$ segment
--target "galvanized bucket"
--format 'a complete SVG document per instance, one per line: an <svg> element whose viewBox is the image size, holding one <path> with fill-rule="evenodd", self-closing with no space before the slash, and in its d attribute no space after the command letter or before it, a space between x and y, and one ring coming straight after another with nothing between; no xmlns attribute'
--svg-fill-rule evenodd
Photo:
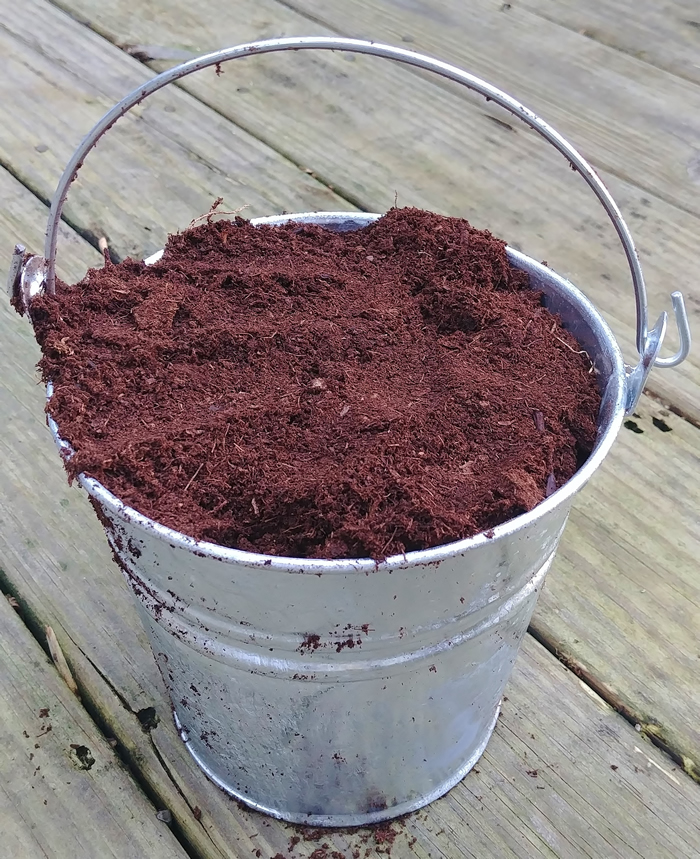
<svg viewBox="0 0 700 859"><path fill-rule="evenodd" d="M532 284L592 358L603 396L596 449L571 480L530 512L472 539L382 560L308 560L258 555L197 541L153 521L125 505L94 479L81 475L138 606L171 698L176 724L192 756L216 785L254 808L293 822L327 826L351 826L389 819L425 805L457 784L479 759L496 724L501 697L576 494L603 461L627 412L633 410L652 365L671 367L685 359L691 342L682 296L672 295L682 345L673 358L658 358L667 314L648 332L645 288L633 241L614 202L588 163L546 123L501 91L455 67L409 51L363 41L312 37L271 40L223 50L184 64L152 79L115 106L93 129L72 158L58 186L49 218L45 257L28 257L17 247L10 279L11 292L28 304L39 290L54 291L57 228L67 189L88 152L118 118L153 91L198 69L253 54L313 48L373 54L431 71L462 84L505 107L552 143L582 175L610 215L630 263L637 301L637 340L641 358L635 369L626 368L618 344L594 307L574 286L544 266L509 248L511 262L530 273ZM255 224L304 220L339 230L358 229L379 215L348 213L317 213L258 219ZM51 419L50 427L64 455L71 451Z"/></svg>

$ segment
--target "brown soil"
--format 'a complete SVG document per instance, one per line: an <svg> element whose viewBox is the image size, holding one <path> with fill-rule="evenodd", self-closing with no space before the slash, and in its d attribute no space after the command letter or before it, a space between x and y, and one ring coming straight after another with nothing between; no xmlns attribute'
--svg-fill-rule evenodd
<svg viewBox="0 0 700 859"><path fill-rule="evenodd" d="M36 299L30 311L44 356L40 365L45 379L55 383L50 410L77 454L66 464L71 477L84 471L140 512L193 537L251 551L299 557L382 557L469 537L531 509L570 477L587 458L594 442L600 398L587 356L528 286L528 276L508 264L503 242L461 220L410 209L394 210L372 226L345 235L301 224L255 228L243 220L209 222L169 238L163 259L152 267L132 260L91 271L77 286L60 285L57 296Z"/></svg>

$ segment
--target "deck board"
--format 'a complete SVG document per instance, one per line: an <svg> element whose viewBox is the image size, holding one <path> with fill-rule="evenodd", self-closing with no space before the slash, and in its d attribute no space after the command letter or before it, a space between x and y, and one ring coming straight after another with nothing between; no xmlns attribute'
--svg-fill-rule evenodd
<svg viewBox="0 0 700 859"><path fill-rule="evenodd" d="M700 853L699 790L681 769L696 777L700 751L697 672L700 430L649 397L642 398L633 429L625 429L600 473L578 501L534 620L533 631L583 676L585 684L529 636L524 643L493 740L475 772L445 798L397 825L393 857L690 857ZM250 72L203 77L186 92L172 87L155 108L145 107L81 174L67 218L87 235L106 232L118 253L142 254L159 246L158 230L181 228L220 194L224 175L240 177L253 215L292 208L387 208L394 200L462 214L468 197L469 215L539 257L553 241L560 269L585 287L629 344L631 303L621 255L590 200L572 195L569 170L534 201L525 181L532 165L547 173L549 164L530 135L501 128L479 107L404 70L330 57L300 57L301 72L264 62ZM304 841L289 850L292 828L245 810L212 786L195 767L175 732L167 699L129 593L110 557L103 534L83 494L68 485L43 420L43 393L32 370L39 354L27 323L1 307L0 340L5 367L0 393L3 430L0 440L0 586L17 596L30 629L41 641L45 624L52 624L80 688L83 705L105 734L117 738L121 753L157 801L170 810L189 851L200 857L310 857L320 844ZM60 0L74 18L42 0L26 0L0 28L0 48L11 61L3 92L0 152L11 173L0 169L0 193L11 203L0 215L0 244L9 250L16 239L40 251L48 196L73 145L111 103L151 72L75 19L82 16L114 42L149 43L163 52L201 50L256 37L311 31L310 23L287 3L238 1L235 11L219 4L216 28L207 24L208 0L195 10L178 0L149 0L136 16L130 0L97 7L92 0ZM605 177L632 219L656 302L696 270L698 220L677 206L640 189L645 160L629 157L626 180ZM654 389L684 414L700 416L697 362L676 371L654 374ZM422 2L383 2L374 10L418 47ZM90 245L64 225L63 275L73 278L100 259ZM376 846L371 831L329 834L328 843L347 855ZM505 216L494 201L497 180L511 189ZM144 732L138 712L154 706L161 723ZM385 119L397 97L418 110L399 112L395 123ZM357 1L354 34L359 36L367 3ZM652 736L683 762L677 766L645 737ZM323 15L347 15L350 5L326 4ZM475 30L464 49L485 51ZM607 707L590 687L600 690L627 718ZM456 5L434 3L429 8L445 14ZM700 308L697 288L691 280L693 308ZM15 820L17 845L27 834ZM315 0L303 0L305 10L321 9ZM639 99L648 79L641 75L636 92ZM302 130L308 114L315 131ZM610 59L608 75L620 72Z"/></svg>
<svg viewBox="0 0 700 859"><path fill-rule="evenodd" d="M165 823L157 821L155 809L119 762L116 754L67 687L43 651L5 599L0 595L0 806L0 829L3 855L27 859L44 856L59 859L174 859L187 856Z"/></svg>
<svg viewBox="0 0 700 859"><path fill-rule="evenodd" d="M443 799L405 819L391 857L425 856L432 851L432 857L561 857L674 856L693 855L700 847L700 831L692 813L700 800L696 786L595 695L584 691L578 681L533 640L527 638L507 692L503 715L487 751L474 772ZM172 771L186 774L180 785L190 796L200 781L184 764L182 746L169 731L153 738ZM222 794L208 784L204 792L212 825L225 820L234 837L242 823L224 815ZM277 850L288 856L284 841L295 830L273 823L260 833L272 856ZM349 854L360 838L333 832L327 840L338 850ZM674 836L666 828L676 822L668 802L689 803ZM300 852L301 844L291 855L307 856L318 845L313 843ZM248 824L259 816L243 814ZM408 847L414 836L418 843Z"/></svg>
<svg viewBox="0 0 700 859"><path fill-rule="evenodd" d="M549 119L565 136L571 136L599 169L633 181L642 188L697 215L700 211L696 190L688 180L686 165L694 156L700 121L700 87L534 14L519 3L505 4L500 0L439 0L387 0L379 5L371 0L329 4L323 0L289 0L286 4L342 32L396 43L408 37L411 45L459 65L499 85Z"/></svg>
<svg viewBox="0 0 700 859"><path fill-rule="evenodd" d="M171 87L136 108L110 131L84 166L71 188L65 210L66 219L85 233L106 236L117 255L140 258L162 247L168 233L186 227L192 218L207 211L219 195L229 211L247 204L246 215L252 216L284 211L348 208L328 188L247 133L235 127L178 88ZM41 199L50 199L65 164L85 133L115 102L152 75L141 64L44 0L28 0L18 5L2 0L0 6L3 22L0 34L3 74L0 80L0 152L3 164Z"/></svg>
<svg viewBox="0 0 700 859"><path fill-rule="evenodd" d="M479 99L475 102L385 60L313 52L248 59L228 64L219 78L210 70L185 79L181 86L224 116L332 184L343 197L370 211L384 211L397 202L466 217L570 278L596 301L633 361L635 312L629 273L621 247L599 203L559 155L505 112ZM618 117L618 105L601 91L599 101L591 95L590 84L568 76L567 57L557 52L556 60L525 31L526 56L509 52L501 64L488 65L499 39L508 39L493 22L487 38L467 16L472 4L459 3L454 30L419 15L425 4L295 2L282 4L271 0L240 0L234 5L205 0L194 6L186 0L147 0L144 15L132 15L130 0L101 5L95 0L62 0L63 7L89 19L115 44L139 44L158 54L174 51L197 53L272 35L340 32L346 35L368 35L443 56L483 74L534 105L594 161L629 220L645 270L652 319L669 306L669 291L681 287L687 296L693 329L699 330L700 290L695 273L699 219L667 201L672 195L668 189L649 194L649 159L624 132L627 113ZM634 80L635 66L617 69L618 53L607 48L603 56L579 57L577 69L590 60L609 86L631 87L630 108L660 167L675 174L677 158L668 141L659 138L673 120L660 112L659 91L667 85L663 71L653 70L654 80ZM649 388L700 422L700 358L695 353L673 373L654 373ZM666 110L676 112L674 122L690 129L697 120L693 100L670 88ZM548 100L531 101L543 86L541 79L566 81L568 114L559 115L563 96L555 89ZM609 121L615 138L592 144L588 137ZM601 149L625 163L624 171L595 158ZM558 27L566 38L573 37L579 55L591 41ZM540 89L531 93L524 83L539 75ZM296 6L323 20L322 25L288 7ZM173 62L153 61L150 67L159 71ZM687 191L688 177L684 166L678 180ZM671 325L667 342L675 349L675 332ZM434 14L446 4L431 3Z"/></svg>
<svg viewBox="0 0 700 859"><path fill-rule="evenodd" d="M27 192L27 188L6 170L0 167L0 198L2 202L0 209L0 233L3 239L3 257L0 263L0 270L4 278L12 247L16 243L23 244L27 249L39 253L43 252L43 244L47 215L47 208L38 198ZM91 245L62 223L59 230L59 240L61 253L58 259L58 276L72 283L83 275L87 267L101 265L102 261L101 255ZM33 339L30 331L25 332Z"/></svg>
<svg viewBox="0 0 700 859"><path fill-rule="evenodd" d="M700 536L695 515L700 464L692 452L700 437L696 429L675 416L663 418L664 408L644 399L644 434L624 430L610 460L576 507L534 624L534 631L602 685L619 705L687 760L691 774L700 758L700 734L692 714L700 707L694 653L700 592L694 558ZM415 194L408 201L454 211L463 193L454 176L473 186L476 161L460 158L470 150L459 138L461 123L449 121L465 107L461 100L391 64L348 63L342 56L294 56L302 71L288 79L296 66L288 64L279 73L277 55L251 71L247 63L236 63L221 77L201 75L188 85L193 94L262 137L268 127L268 141L282 140L298 162L310 164L367 207L391 205L384 195L392 177L419 175L421 187L399 185L400 194ZM161 48L200 51L223 44L279 33L308 33L310 21L275 2L240 1L235 10L222 9L216 17L206 1L195 10L183 0L149 0L149 15L130 16L128 0L121 0L100 16L99 29L117 43L159 44ZM621 197L631 207L648 274L667 291L669 270L689 283L691 306L700 309L700 288L691 277L697 255L697 219L654 197ZM600 255L590 254L591 232L569 234L583 237L574 252L582 271L577 271L598 304L619 318L621 305L633 314L621 253L613 241L603 243ZM480 194L469 204L476 209L498 185L500 173L513 169L509 205L514 208L515 180L513 147L524 146L528 155L540 149L527 137L484 156L476 142L493 133L490 120L477 108L469 108L469 130L474 136L474 155L490 168L481 174ZM395 133L403 140L418 139L418 122L431 129L423 176L410 145L388 147L380 119L391 98L421 106L417 117L408 112ZM533 204L524 191L511 225L527 251L531 237L563 239L564 235L527 216ZM563 184L538 207L541 214L559 227L572 199ZM670 388L685 369L653 373L655 389L683 409L687 401ZM336 122L350 137L333 152L324 144ZM94 0L62 0L64 6L89 18ZM338 4L322 6L324 16L340 27L347 13ZM296 109L310 112L314 131L284 115ZM652 417L668 422L675 430L667 434L653 426ZM307 10L321 14L313 0L304 0ZM612 282L595 275L615 270ZM378 97L377 82L389 93ZM427 190L441 168L434 190ZM329 110L337 100L340 112ZM700 410L700 395L692 400ZM642 171L641 163L628 170Z"/></svg>
<svg viewBox="0 0 700 859"><path fill-rule="evenodd" d="M0 493L0 563L4 582L19 598L35 631L53 624L87 704L105 731L116 736L125 755L174 818L196 852L203 856L247 856L260 846L287 856L292 829L241 809L206 781L190 760L170 721L168 702L125 584L110 560L101 529L81 492L68 488L52 442L42 422L42 393L27 374L15 375L12 390L2 388L0 407L9 420L0 447L0 465L4 478ZM687 818L672 839L664 827L676 824L669 810L682 799L663 790L681 791L684 806L700 800L692 782L616 713L604 705L538 645L528 640L510 686L503 719L478 771L442 801L408 819L393 855L473 856L521 856L519 839L526 838L528 855L574 857L586 855L635 856L655 831L661 840L653 846L659 856L691 856L700 843ZM11 345L15 362L28 365L37 357L36 346L18 333L26 323L1 308L2 341ZM670 433L656 432L679 448L669 459L687 470L681 454L692 452L695 429L683 422ZM162 721L154 731L143 733L137 711L154 706ZM550 781L533 780L526 772L546 767ZM313 842L295 847L294 856L310 855L317 845ZM348 846L344 835L333 835L339 850ZM640 773L660 779L659 783L638 780ZM612 804L626 825L606 811ZM642 677L650 662L637 660ZM651 434L645 412L639 423ZM591 622L584 603L581 623ZM619 783L621 769L631 781ZM602 532L608 510L597 525ZM606 745L612 735L621 745Z"/></svg>
<svg viewBox="0 0 700 859"><path fill-rule="evenodd" d="M398 834L392 856L474 857L551 856L573 859L582 856L619 856L692 857L700 844L700 794L688 778L540 646L528 638L508 688L503 715L490 746L476 771L447 797L395 827ZM133 634L138 622L131 599L116 569L99 563L104 538L85 503L82 525L82 553L95 541L95 558L88 569L77 564L66 567L59 583L45 578L50 559L25 537L16 554L24 557L23 575L35 577L34 587L44 584L44 605L19 578L8 545L8 522L4 503L1 551L5 573L23 603L32 602L33 623L38 626L54 612L65 615L56 590L66 593L63 602L81 602L88 617L110 607L110 625L74 627L67 620L57 632L84 697L165 808L169 808L183 833L200 856L247 857L260 848L265 856L311 856L318 842L302 843L289 852L288 843L297 830L246 810L226 798L195 767L173 728L167 698L143 635ZM372 842L372 833L362 830L352 835L331 832L326 840L342 853ZM135 711L153 705L160 717L160 725L145 734ZM138 702L128 697L134 685L146 686ZM677 822L672 812L680 803L687 813ZM119 678L131 678L131 684L119 683Z"/></svg>
<svg viewBox="0 0 700 859"><path fill-rule="evenodd" d="M519 0L520 6L550 21L571 29L584 36L631 55L696 83L700 83L700 11L695 0L675 0L671 3L657 0L618 0L613 4L605 0L586 0L585 4L577 0Z"/></svg>
<svg viewBox="0 0 700 859"><path fill-rule="evenodd" d="M700 733L694 715L700 707L700 689L697 683L697 622L700 588L697 573L697 549L700 539L697 511L700 506L700 431L644 396L634 423L643 433L625 429L601 471L577 501L533 621L534 630L609 690L611 696L688 760L689 773L695 773L700 757ZM147 705L151 677L136 664L129 666L139 681L119 673L123 658L109 646L121 614L109 596L116 586L110 557L100 531L80 491L68 487L42 419L43 397L29 370L38 357L38 347L28 338L26 324L1 308L0 324L3 340L11 349L16 374L0 392L0 407L8 422L0 447L4 480L0 495L0 521L7 543L0 566L14 565L13 580L31 605L47 604L51 622L89 631L89 637L101 646L92 657L137 710ZM144 638L138 620L133 616L128 633L119 632L118 639ZM42 511L31 535L24 533L23 520ZM84 593L79 599L65 589L74 576ZM672 431L659 430L651 421L655 417ZM87 534L91 539L79 549Z"/></svg>
<svg viewBox="0 0 700 859"><path fill-rule="evenodd" d="M700 593L697 550L700 545L700 431L649 398L643 396L633 421L634 430L623 428L613 450L590 485L577 498L557 556L532 621L532 629L574 665L610 700L684 759L687 771L700 782L700 686L697 681L700 658L698 644Z"/></svg>

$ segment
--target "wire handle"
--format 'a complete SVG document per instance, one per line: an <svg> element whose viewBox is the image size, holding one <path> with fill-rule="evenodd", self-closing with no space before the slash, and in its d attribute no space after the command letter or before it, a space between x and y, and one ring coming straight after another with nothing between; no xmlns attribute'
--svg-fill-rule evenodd
<svg viewBox="0 0 700 859"><path fill-rule="evenodd" d="M649 332L646 288L637 252L629 230L614 200L591 166L562 136L538 116L507 94L484 81L452 65L418 53L370 41L327 37L293 37L254 42L220 50L183 63L156 76L130 93L103 116L87 135L69 161L59 181L51 206L47 227L45 246L46 272L46 291L55 294L55 262L59 222L69 187L88 154L107 130L130 109L161 88L192 73L214 65L248 56L280 51L313 49L350 52L383 57L432 72L465 86L499 105L524 122L556 148L583 177L606 211L620 239L631 271L636 303L636 347L642 359L636 370L644 369L642 384L652 366L672 367L681 363L688 355L691 342L688 318L682 294L674 291L671 298L679 336L679 350L675 355L665 358L657 357L667 316L664 311L653 331Z"/></svg>

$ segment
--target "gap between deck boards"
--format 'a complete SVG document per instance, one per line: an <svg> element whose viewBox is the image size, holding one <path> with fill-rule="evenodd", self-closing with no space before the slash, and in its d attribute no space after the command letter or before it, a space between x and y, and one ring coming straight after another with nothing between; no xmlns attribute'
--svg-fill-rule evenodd
<svg viewBox="0 0 700 859"><path fill-rule="evenodd" d="M693 761L683 755L662 738L657 723L640 721L631 707L625 704L606 684L599 680L578 660L562 651L551 637L531 624L526 631L583 684L593 692L684 771L691 779L700 784L700 771Z"/></svg>
<svg viewBox="0 0 700 859"><path fill-rule="evenodd" d="M599 695L629 722L634 725L637 724L633 713L616 699L612 693L600 684L595 684L595 678L587 677L575 660L567 657L558 652L556 646L545 640L545 637L531 630L531 634L570 671L577 675L587 686ZM674 760L682 763L679 757L674 751L663 744L661 740L652 733L647 733L642 727L642 732L663 751ZM134 713L115 688L110 684L108 679L96 667L85 653L81 651L85 658L92 666L109 688L112 693L115 694L130 713ZM188 801L178 786L176 781L169 771L166 763L152 742L155 754L158 758L166 773L173 783L185 802ZM698 423L689 418L681 412L668 403L664 403L665 406L685 420L697 427ZM93 246L96 246L96 241L92 233L83 231L72 226L74 231L86 238ZM129 765L132 771L144 790L146 789L142 781L138 776L138 762L135 761ZM99 712L96 708L92 708L93 712L88 711L93 719L104 733L103 727L95 718L94 713ZM38 636L34 629L32 633L42 646L45 647L45 642ZM29 192L46 204L40 195L28 188ZM290 158L282 152L281 154L297 167L301 166ZM336 190L335 193L352 203L351 200ZM282 2L281 5L287 6L293 10L293 5ZM87 23L76 18L74 19L83 25ZM35 628L39 630L42 629L36 621ZM149 798L153 799L152 792L149 787ZM255 136L254 133L246 129L251 136ZM230 118L226 117L227 120L235 124ZM656 400L662 401L659 397L655 397ZM60 4L54 3L60 8ZM12 172L9 168L7 172ZM214 108L211 109L218 113Z"/></svg>
<svg viewBox="0 0 700 859"><path fill-rule="evenodd" d="M639 730L654 744L696 781L700 781L700 774L692 763L688 765L687 759L671 744L665 742L654 729L655 725L651 720L638 717L633 708L625 704L603 681L598 681L592 673L586 669L582 662L571 655L564 653L553 638L532 626L527 630L533 637L539 643L584 684L601 698L628 722ZM50 655L46 643L44 628L40 620L35 614L31 606L25 603L22 607L24 623L44 650ZM126 711L138 718L138 713L134 711L129 702L110 681L85 652L81 650L82 655L90 664L95 672L118 699ZM138 763L132 758L126 755L125 760L152 801L158 798L138 775ZM21 600L21 597L0 569L0 591ZM99 708L88 703L87 708L91 717L106 736L110 735L99 716ZM696 422L691 420L667 403L663 404L692 426L697 426ZM160 758L157 750L154 745L154 753ZM659 397L654 397L655 401L662 402ZM38 195L32 194L36 198L41 199Z"/></svg>
<svg viewBox="0 0 700 859"><path fill-rule="evenodd" d="M628 722L639 729L647 738L696 781L700 782L700 774L695 766L687 764L687 759L654 732L654 724L637 718L632 708L626 705L606 686L585 669L581 662L572 656L564 654L550 636L530 626L529 634L590 689L598 695ZM30 606L26 605L22 607L27 619L25 623L34 637L48 654L44 630L40 622L34 615ZM84 657L126 710L135 716L139 716L105 675L85 653L81 651ZM657 395L647 393L692 426L700 428L700 424L671 403L665 401ZM80 229L64 218L64 222L71 230L97 248L97 237L91 231ZM125 757L126 762L149 797L153 802L155 795L138 775L138 765L135 760ZM47 206L51 202L27 185L8 167L4 167L31 195ZM17 597L9 581L5 579L0 569L0 590L11 596ZM88 712L103 733L106 726L100 722L98 708L88 706ZM343 197L342 193L335 189L336 195ZM161 758L154 745L154 753ZM224 116L212 107L215 113Z"/></svg>
<svg viewBox="0 0 700 859"><path fill-rule="evenodd" d="M327 160L318 150L301 148L292 133L288 143L284 134L276 133L274 121L261 123L244 96L241 112L229 110L225 99L221 102L209 92L205 81L203 87L189 79L179 82L178 90L183 91L234 128L243 131L258 143L264 145L291 166L310 174L325 188L332 188L336 197L365 210L382 211L390 205L385 199L382 207L376 202L387 182L386 171L376 171L370 163L366 174L359 172L344 173L340 169L336 184L331 184L334 174ZM581 234L571 244L572 252L565 262L553 263L547 249L537 244L542 227L528 221L521 210L523 189L517 181L518 194L512 215L508 220L510 232L496 228L502 224L498 218L493 222L493 214L487 205L484 210L486 221L485 226L496 234L513 236L511 243L518 250L523 242L522 229L533 242L533 256L547 256L554 268L577 283L582 282L577 278L583 271L596 291L596 298L624 349L633 353L634 323L631 314L624 310L623 305L612 300L610 296L618 294L619 287L610 290L601 280L617 282L622 274L618 271L618 256L610 257L611 262L606 262L607 270L601 271L600 256L588 258L582 255L582 244L587 241L600 242L602 250L610 249L606 231L602 233L596 215L592 220L587 207L581 209L578 219L571 222L567 219L567 231L572 227ZM669 268L667 263L668 237L662 229L658 235L650 238L648 227L642 226L648 217L639 210L639 196L642 208L651 202L653 214L669 227L670 232L680 223L679 246L688 245L688 237L696 226L699 215L689 212L684 200L675 201L663 188L645 194L644 171L631 177L622 176L619 169L606 168L616 196L630 218L638 220L639 235L637 239L647 272L651 307L668 307L668 296L661 286L670 275L672 279L686 276L683 270ZM78 21L88 32L96 34L107 42L152 71L163 67L162 60L151 63L144 58L127 50L125 43L141 37L147 41L153 36L153 32L140 23L134 25L137 29L129 29L126 23L120 28L120 12L113 20L108 15L104 24L86 23L83 18L71 14L70 7L85 8L86 0L49 0L49 5L54 9L62 11L74 21ZM685 366L673 377L653 376L650 380L650 389L662 395L666 386L670 383L672 399L682 401L682 416L693 415L700 423L700 415L697 411L696 382L693 375L698 370L692 355ZM299 0L270 0L265 15L274 22L274 7L293 13L303 24L285 28L285 32L298 32L300 26L305 31L303 21L315 22L325 16L304 10L309 4ZM168 33L168 22L164 20L162 28L164 32L163 39L166 43L182 44L183 35L179 30L176 35ZM414 189L415 204L427 208L435 208L434 196L426 202L423 189ZM692 323L697 299L690 288L686 296ZM217 47L216 35L196 36L207 47ZM676 336L672 316L669 324L668 348L673 349ZM232 40L239 41L257 37L246 24L245 38ZM538 171L547 165L539 162L540 155L531 163ZM557 182L554 190L564 194L566 183ZM453 96L447 85L441 89L441 97ZM340 32L339 28L324 24L324 32ZM497 119L482 111L476 111L485 118L498 123ZM483 180L479 180L478 192L483 195ZM454 199L448 191L446 198L454 207ZM412 155L408 160L409 169L416 163ZM558 240L560 248L566 246L566 238ZM265 22L266 32L270 32L270 20ZM348 178L360 174L361 182ZM467 217L472 216L459 208L458 212ZM431 83L427 78L421 81L421 86ZM653 241L657 242L660 253L654 248ZM608 222L603 220L603 227L607 229ZM591 157L592 163L598 163L598 159ZM314 170L304 166L308 162ZM438 174L438 183L444 179ZM628 278L626 270L621 276ZM333 18L330 9L327 17ZM627 199L630 192L634 199ZM378 172L379 180L373 175ZM455 146L452 138L450 145Z"/></svg>
<svg viewBox="0 0 700 859"><path fill-rule="evenodd" d="M659 404L672 413L677 416L696 429L700 429L700 419L689 414L680 407L652 390L645 388L643 394Z"/></svg>
<svg viewBox="0 0 700 859"><path fill-rule="evenodd" d="M695 764L662 739L653 722L645 722L637 717L633 709L627 705L604 683L598 680L579 660L563 652L547 634L530 625L526 632L542 646L569 672L576 676L580 682L644 736L694 781L700 783L700 772ZM11 599L17 603L16 609L22 622L47 655L51 658L44 627L30 604L25 601L0 567L0 595ZM91 668L128 713L144 723L144 710L136 712L119 690L80 647L73 642ZM155 808L159 808L159 796L142 776L136 759L120 746L118 754ZM87 713L105 738L110 739L112 732L101 717L99 708L92 699L89 684L80 689L81 701ZM183 800L189 807L189 801L178 785L156 745L151 740L151 746L164 771ZM189 855L195 855L193 846L175 826L174 833ZM144 724L144 732L148 733L150 729Z"/></svg>
<svg viewBox="0 0 700 859"><path fill-rule="evenodd" d="M24 600L0 568L0 597L10 601L19 619L32 637L50 660L54 664L47 642L45 629L29 603ZM130 753L120 741L113 747L115 753L153 808L153 816L167 810L162 798L145 777L139 765L138 757ZM79 646L72 642L110 692L117 698L124 710L142 723L144 732L149 735L149 741L155 755L173 786L187 805L191 807L189 802L180 789L150 736L150 729L143 724L145 717L141 715L142 711L135 712L127 700ZM93 697L90 684L78 682L79 702L86 714L106 741L112 745L115 739L114 732L102 717ZM173 816L168 824L174 836L188 856L198 859L200 855Z"/></svg>
<svg viewBox="0 0 700 859"><path fill-rule="evenodd" d="M210 104L184 88L181 81L174 81L174 85L201 103L215 114L248 134L253 138L272 149L294 167L307 174L338 197L360 211L368 211L364 203L350 191L337 188L330 180L301 162L279 145L274 146L263 136L259 134L251 127L226 115L214 105ZM143 57L137 52L133 53L128 51L126 46L113 40L108 32L97 26L95 22L86 20L76 15L70 7L63 4L58 0L47 0L48 3L66 14L80 25L84 26L153 72L149 63L160 59L151 57ZM70 224L72 228L82 235L80 228ZM92 244L91 233L84 237ZM174 60L173 64L184 62L184 59ZM12 172L10 168L0 162L0 166L5 166L8 172ZM51 201L41 200L49 206ZM195 53L188 58L195 58ZM115 262L122 261L115 258ZM15 176L21 181L21 177Z"/></svg>
<svg viewBox="0 0 700 859"><path fill-rule="evenodd" d="M693 217L698 217L698 213L670 194L641 183L638 178L626 174L609 163L602 164L594 154L587 154L586 158L596 168L604 171L610 175L633 186L639 190L664 202ZM332 15L325 17L312 12L293 0L273 0L276 4L302 17L317 25L328 29L338 36L352 38L353 34L338 28L332 21ZM564 27L556 20L535 14L529 7L521 7L525 13L572 33L583 35L573 28ZM434 85L451 91L453 85L443 78L432 75L429 81ZM409 73L426 79L425 72L412 66L404 66ZM617 51L639 62L646 62L630 52ZM675 74L680 80L698 87L696 81ZM674 74L662 67L647 63L650 67L669 74ZM612 50L618 50L613 46L600 41L596 43ZM48 0L53 3L57 0Z"/></svg>
<svg viewBox="0 0 700 859"><path fill-rule="evenodd" d="M101 237L97 235L91 230L81 227L64 214L62 213L60 221L96 250L101 253L99 246L99 241ZM0 157L0 169L4 170L18 182L31 194L39 201L49 209L52 201L47 197L41 194L39 190L26 183L14 168ZM110 248L110 256L113 263L119 263L123 261L122 257ZM43 253L43 248L39 249L37 247L36 253Z"/></svg>
<svg viewBox="0 0 700 859"><path fill-rule="evenodd" d="M6 172L18 182L22 187L47 208L47 216L53 200L40 192L39 188L26 183L12 165L0 157L0 168ZM61 216L60 221L102 255L99 245L100 237L94 231L82 227L67 216L64 211ZM113 263L119 263L123 261L122 257L110 248L110 256ZM36 248L36 253L43 253L43 249Z"/></svg>
<svg viewBox="0 0 700 859"><path fill-rule="evenodd" d="M534 16L561 28L577 34L596 43L646 64L661 71L671 74L680 79L693 84L698 84L691 76L682 74L678 71L669 69L658 62L653 62L646 57L641 57L634 50L615 43L612 39L607 39L600 33L585 28L581 29L558 20L554 17L545 14L539 10L528 8L527 11Z"/></svg>
<svg viewBox="0 0 700 859"><path fill-rule="evenodd" d="M647 52L623 45L616 41L613 33L608 34L603 32L601 27L588 23L582 26L583 20L578 24L570 23L561 17L557 17L554 13L547 13L534 2L526 0L517 4L535 17L566 30L575 33L596 43L630 57L654 68L672 75L692 84L698 84L698 77L687 73L678 68L672 67L660 57L653 57ZM583 14L595 13L595 9L585 8L585 4L579 4ZM645 11L642 4L641 8L637 6L633 7L636 14L643 16ZM652 21L647 25L651 36L654 22ZM516 5L516 0L511 4L503 3L503 7L511 7ZM697 26L697 22L686 21L686 25ZM669 6L669 13L673 12L673 6Z"/></svg>
<svg viewBox="0 0 700 859"><path fill-rule="evenodd" d="M143 792L151 803L155 815L162 807L172 806L172 795L169 800L163 795L164 802L158 801L162 798L153 790L140 770L138 754L134 758L127 754L118 746L116 751ZM171 832L183 849L193 859L203 859L207 856L222 855L220 847L208 831L204 827L204 839L209 848L203 852L201 841L198 846L189 841L186 834L176 823L176 814L172 814ZM168 764L150 735L150 731L146 730L143 732L148 735L148 744L164 775L173 789L179 796L191 814L198 819L201 813L197 808L193 806L175 777L171 772ZM115 736L115 731L109 729L105 730L105 724L99 717L95 719L95 710L99 715L99 708L90 706L91 699L89 692L90 683L81 684L80 692L86 712L104 737L108 740ZM23 615L21 605L18 612L19 617L29 630L33 637L38 639L39 645L45 649L45 643L36 635L37 621L30 613L30 625L27 625L27 618ZM104 676L98 672L112 693L117 695L119 699L131 714L136 715ZM455 801L461 813L469 809L463 808L460 799L455 794ZM326 830L327 840L333 839L335 830ZM84 652L80 650L81 655L95 668ZM449 832L449 838L454 840L458 836L453 832ZM595 693L590 693L593 698L597 697ZM616 770L618 766L612 766L612 770ZM667 771L661 770L668 776L670 775ZM429 834L434 831L426 828ZM454 846L458 846L458 841L455 841ZM446 830L441 829L438 835ZM245 855L246 851L242 853L237 855ZM672 780L678 781L671 775ZM504 701L509 700L506 695ZM6 585L3 581L3 590ZM635 750L642 752L641 748ZM255 853L255 847L251 852ZM209 850L215 851L209 854ZM480 772L477 767L476 773ZM86 707L84 701L88 702ZM477 800L482 798L476 796ZM534 774L538 774L535 769Z"/></svg>
<svg viewBox="0 0 700 859"><path fill-rule="evenodd" d="M265 136L257 132L252 125L244 123L240 117L233 118L193 91L184 87L182 81L175 81L174 85L185 91L228 122L246 132L260 142L273 149L292 165L306 172L310 172L308 167L283 148L279 140L271 141ZM699 215L670 195L642 184L636 178L625 175L608 164L600 165L594 156L587 156L591 164L628 184L696 219ZM165 58L147 57L125 50L126 46L116 41L108 31L98 26L97 22L89 21L75 15L70 6L58 0L46 0L50 4L62 11L79 24L87 28L148 68L152 70L151 63L161 61ZM290 0L273 0L277 5L343 38L354 38L353 34L345 32ZM366 203L347 189L341 189L328 179L314 171L312 176L338 196L361 211L367 211ZM602 41L597 41L602 45L666 73L674 74L662 66L647 62L626 51ZM527 13L570 32L581 34L574 28L568 27L553 19L526 8ZM405 66L406 70L425 79L425 72L410 66ZM436 86L446 85L442 78L430 78L431 83ZM680 75L673 75L696 86L697 82ZM183 60L173 60L172 65Z"/></svg>

